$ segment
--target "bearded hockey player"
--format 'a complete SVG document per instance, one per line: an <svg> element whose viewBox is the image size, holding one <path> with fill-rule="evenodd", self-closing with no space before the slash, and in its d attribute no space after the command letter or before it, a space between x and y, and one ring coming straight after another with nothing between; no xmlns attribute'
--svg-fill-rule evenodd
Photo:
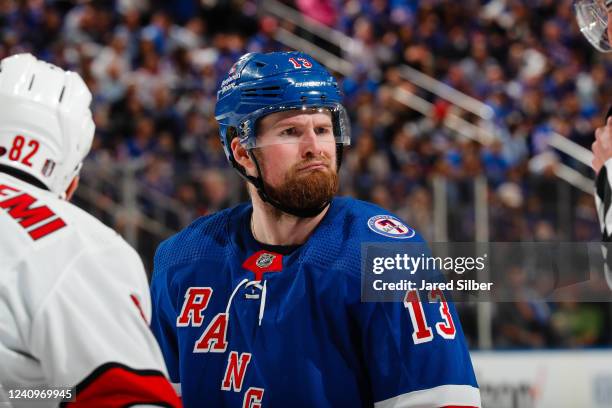
<svg viewBox="0 0 612 408"><path fill-rule="evenodd" d="M383 208L349 198L335 198L343 148L350 143L349 123L334 77L311 57L298 51L266 54L246 54L238 60L219 87L216 111L221 140L229 161L247 182L251 202L196 220L193 224L161 245L156 255L152 286L153 308L152 328L161 346L172 381L179 384L186 407L409 407L480 406L480 395L455 308L438 295L432 303L415 300L396 303L361 302L360 294L360 251L362 242L421 241L417 233Z"/></svg>
<svg viewBox="0 0 612 408"><path fill-rule="evenodd" d="M80 76L39 60L28 54L21 54L1 60L0 74L0 406L29 407L58 406L62 397L70 401L65 407L180 406L180 402L168 379L161 352L148 326L151 310L149 290L144 268L137 254L114 232L67 201L76 190L81 163L91 147L94 125L89 107L92 96Z"/></svg>

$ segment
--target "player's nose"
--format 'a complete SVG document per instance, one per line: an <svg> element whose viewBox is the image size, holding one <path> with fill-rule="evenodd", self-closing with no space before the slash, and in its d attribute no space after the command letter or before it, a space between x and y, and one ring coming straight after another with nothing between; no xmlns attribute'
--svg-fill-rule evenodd
<svg viewBox="0 0 612 408"><path fill-rule="evenodd" d="M300 141L300 144L302 152L302 156L306 156L310 154L317 156L321 153L321 143L315 131L314 127L311 123L306 129Z"/></svg>

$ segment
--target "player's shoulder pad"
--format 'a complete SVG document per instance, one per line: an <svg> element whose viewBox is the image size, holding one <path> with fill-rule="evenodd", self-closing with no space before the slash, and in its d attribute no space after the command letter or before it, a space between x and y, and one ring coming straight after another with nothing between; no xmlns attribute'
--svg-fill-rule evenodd
<svg viewBox="0 0 612 408"><path fill-rule="evenodd" d="M229 243L228 225L233 215L241 210L246 205L241 205L236 207L220 211L216 213L198 218L184 229L162 242L157 249L154 260L154 275L160 274L175 265L191 262L207 257L217 258L221 256L225 256Z"/></svg>
<svg viewBox="0 0 612 408"><path fill-rule="evenodd" d="M310 249L310 259L320 265L331 268L341 265L340 269L359 272L362 244L371 243L420 243L424 241L420 234L397 216L386 210L374 204L350 198L343 197L334 199L329 215L321 224Z"/></svg>

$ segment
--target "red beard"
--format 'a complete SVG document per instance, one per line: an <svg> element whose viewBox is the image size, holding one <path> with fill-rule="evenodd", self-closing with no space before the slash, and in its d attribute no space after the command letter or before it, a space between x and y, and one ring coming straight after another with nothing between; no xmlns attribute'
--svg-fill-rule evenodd
<svg viewBox="0 0 612 408"><path fill-rule="evenodd" d="M280 186L275 187L265 184L265 188L267 193L270 197L286 207L295 209L301 211L309 211L318 209L325 203L330 201L334 197L338 190L339 184L337 171L331 168L329 160L323 160L326 167L324 169L304 170L297 170L306 166L311 163L321 161L310 159L296 164L288 171L283 182Z"/></svg>

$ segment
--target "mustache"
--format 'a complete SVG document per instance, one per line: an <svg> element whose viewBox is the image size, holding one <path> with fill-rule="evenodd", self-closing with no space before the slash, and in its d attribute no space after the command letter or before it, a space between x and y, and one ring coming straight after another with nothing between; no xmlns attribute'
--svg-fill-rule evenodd
<svg viewBox="0 0 612 408"><path fill-rule="evenodd" d="M321 157L307 159L300 162L299 162L293 166L293 170L296 170L304 168L314 164L321 164L328 168L331 168L331 159L323 156L319 156Z"/></svg>

